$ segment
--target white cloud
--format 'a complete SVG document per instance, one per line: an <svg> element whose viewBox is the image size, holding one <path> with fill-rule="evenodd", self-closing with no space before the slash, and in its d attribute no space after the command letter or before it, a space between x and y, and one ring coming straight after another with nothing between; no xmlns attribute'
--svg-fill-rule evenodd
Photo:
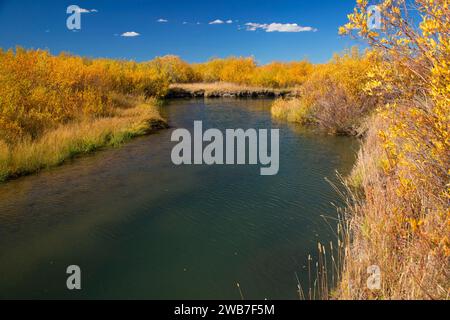
<svg viewBox="0 0 450 320"><path fill-rule="evenodd" d="M290 24L271 23L273 24L270 24L266 31L269 32L306 32L317 31L317 30L311 27L302 27L295 23L291 24Z"/></svg>
<svg viewBox="0 0 450 320"><path fill-rule="evenodd" d="M189 23L185 21L181 24L186 25Z"/></svg>
<svg viewBox="0 0 450 320"><path fill-rule="evenodd" d="M225 22L223 20L217 19L208 23L211 25L220 24L224 24Z"/></svg>
<svg viewBox="0 0 450 320"><path fill-rule="evenodd" d="M318 30L312 27L305 27L301 26L296 23L287 23L285 24L279 23L263 24L257 23L246 23L247 31L255 31L259 29L265 30L267 32L314 32Z"/></svg>
<svg viewBox="0 0 450 320"><path fill-rule="evenodd" d="M131 31L123 33L120 35L123 37L135 37L140 35L140 34L134 31Z"/></svg>
<svg viewBox="0 0 450 320"><path fill-rule="evenodd" d="M161 18L157 20L157 22L162 23L166 23L169 21L166 19Z"/></svg>
<svg viewBox="0 0 450 320"><path fill-rule="evenodd" d="M227 24L232 24L233 22L234 21L230 19L226 20L216 19L218 20L216 20L209 22L210 25Z"/></svg>
<svg viewBox="0 0 450 320"><path fill-rule="evenodd" d="M79 13L95 13L99 11L96 9L91 9L79 8Z"/></svg>

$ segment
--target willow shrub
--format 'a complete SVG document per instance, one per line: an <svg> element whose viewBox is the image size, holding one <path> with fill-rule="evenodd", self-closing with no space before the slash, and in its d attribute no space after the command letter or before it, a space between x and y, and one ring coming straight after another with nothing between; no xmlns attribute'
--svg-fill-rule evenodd
<svg viewBox="0 0 450 320"><path fill-rule="evenodd" d="M313 66L310 62L306 61L292 62L289 63L275 62L265 65L258 65L253 57L231 57L223 59L213 59L208 62L192 65L195 74L194 78L199 81L208 83L215 82L226 82L249 86L254 86L274 88L285 88L294 87L302 84L306 79L308 75L312 72Z"/></svg>
<svg viewBox="0 0 450 320"><path fill-rule="evenodd" d="M121 106L115 105L114 94L133 95L140 95L148 97L164 95L170 82L167 71L156 61L140 63L102 59L93 60L65 54L54 56L44 50L26 50L18 48L14 51L0 52L0 135L4 141L11 145L25 138L37 139L44 131L75 120L104 117L114 114L116 108Z"/></svg>
<svg viewBox="0 0 450 320"><path fill-rule="evenodd" d="M378 5L382 13L381 30L371 30L366 23L371 13L367 11L368 0L358 0L353 13L348 16L349 21L340 31L366 40L384 59L368 72L369 80L366 89L371 96L382 98L383 103L371 123L369 133L359 157L356 169L360 176L362 197L357 197L355 202L349 207L349 241L344 251L344 266L338 293L338 297L356 299L366 298L385 299L448 299L450 294L450 235L449 184L450 142L449 137L450 107L450 5L448 0L383 0ZM369 265L379 265L382 283L380 290L368 290L366 283L367 277L366 270ZM411 6L419 13L411 24L411 16L408 11Z"/></svg>
<svg viewBox="0 0 450 320"><path fill-rule="evenodd" d="M348 134L353 135L358 133L368 115L375 109L379 102L379 98L371 96L365 91L366 84L369 80L367 73L370 68L379 63L379 56L370 51L360 54L358 50L355 48L341 55L335 55L331 62L315 66L312 72L307 75L299 89L299 98L291 100L279 100L272 106L272 114L276 117L303 124L314 123L331 133L338 134Z"/></svg>

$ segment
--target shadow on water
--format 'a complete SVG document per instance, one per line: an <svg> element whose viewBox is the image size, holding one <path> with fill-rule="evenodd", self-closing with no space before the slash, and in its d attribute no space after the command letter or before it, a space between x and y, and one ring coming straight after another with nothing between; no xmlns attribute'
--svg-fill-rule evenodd
<svg viewBox="0 0 450 320"><path fill-rule="evenodd" d="M170 142L171 130L137 139L119 149L111 149L77 160L70 164L0 186L0 298L133 298L156 299L240 299L235 282L240 283L245 299L297 299L297 273L303 286L307 286L306 257L316 251L318 241L325 243L333 239L332 232L321 216L336 216L332 202L339 203L339 198L323 177L334 178L336 169L346 175L353 164L357 142L350 138L326 136L303 131L294 126L271 121L269 100L183 100L173 101L162 108L173 128L182 127L192 130L194 120L202 120L204 128L280 128L280 171L277 176L263 177L259 175L259 166L174 166L169 157L174 144ZM66 290L66 267L73 264L80 265L82 272L82 291L74 292Z"/></svg>

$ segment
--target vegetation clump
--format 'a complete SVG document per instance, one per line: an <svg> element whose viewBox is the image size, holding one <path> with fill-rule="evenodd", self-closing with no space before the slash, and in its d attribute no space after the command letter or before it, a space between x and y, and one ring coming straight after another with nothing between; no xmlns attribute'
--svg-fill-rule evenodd
<svg viewBox="0 0 450 320"><path fill-rule="evenodd" d="M449 139L450 107L450 9L448 0L414 0L414 7L418 10L420 21L411 23L408 4L406 0L384 0L379 5L382 15L382 30L370 30L366 22L370 14L366 9L369 1L358 0L353 14L349 15L349 23L340 29L341 33L363 38L382 56L382 61L369 69L365 90L372 96L377 97L382 103L370 120L368 133L360 152L354 175L359 183L359 192L353 195L348 208L347 239L344 250L343 269L336 297L347 299L448 299L450 294L450 214L449 205L450 143ZM381 271L382 284L380 290L368 290L366 282L367 278L366 269L372 265L378 265Z"/></svg>
<svg viewBox="0 0 450 320"><path fill-rule="evenodd" d="M356 135L364 133L364 139L353 174L347 178L348 204L344 218L340 226L338 287L333 297L340 299L448 299L450 295L450 216L449 204L450 146L449 136L450 114L450 3L446 0L383 0L378 5L382 19L380 29L371 29L368 24L371 14L368 0L358 0L353 13L348 16L349 22L339 30L341 34L365 39L371 48L362 55L354 51L338 56L326 64L316 66L300 88L300 97L293 100L278 100L273 104L272 113L274 117L297 123L318 125L331 133ZM375 265L381 272L381 288L372 291L367 284L367 269ZM412 21L410 13L411 5L417 10L418 21Z"/></svg>
<svg viewBox="0 0 450 320"><path fill-rule="evenodd" d="M374 52L369 51L361 54L356 47L342 55L337 55L328 63L315 66L312 72L298 89L298 98L292 99L282 99L275 102L272 108L272 113L274 117L301 124L314 124L333 134L342 134L355 135L359 133L363 127L365 119L378 106L379 98L370 96L365 90L365 84L368 80L367 70L378 63L380 57Z"/></svg>
<svg viewBox="0 0 450 320"><path fill-rule="evenodd" d="M117 145L133 136L142 134L161 124L162 120L156 108L156 98L165 95L169 85L168 71L163 68L159 60L142 63L101 59L87 59L66 54L55 56L46 51L18 49L0 52L0 181L13 177L34 172L42 168L56 165L78 154L87 153L107 145Z"/></svg>

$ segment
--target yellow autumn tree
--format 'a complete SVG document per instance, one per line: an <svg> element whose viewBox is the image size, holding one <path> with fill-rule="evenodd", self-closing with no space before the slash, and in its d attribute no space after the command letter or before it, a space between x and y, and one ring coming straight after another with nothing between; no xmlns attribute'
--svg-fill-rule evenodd
<svg viewBox="0 0 450 320"><path fill-rule="evenodd" d="M339 294L342 298L448 299L450 292L449 260L450 256L449 164L450 160L449 124L450 120L450 13L448 0L384 0L377 4L381 19L379 29L373 29L369 23L374 16L367 0L358 0L353 13L348 16L349 22L340 29L340 33L364 39L383 56L383 61L369 70L369 80L365 89L370 95L381 97L384 102L373 122L355 170L359 176L363 197L352 205L352 214L349 225L352 242L348 244ZM382 289L377 291L366 289L366 266L379 265L382 273Z"/></svg>

